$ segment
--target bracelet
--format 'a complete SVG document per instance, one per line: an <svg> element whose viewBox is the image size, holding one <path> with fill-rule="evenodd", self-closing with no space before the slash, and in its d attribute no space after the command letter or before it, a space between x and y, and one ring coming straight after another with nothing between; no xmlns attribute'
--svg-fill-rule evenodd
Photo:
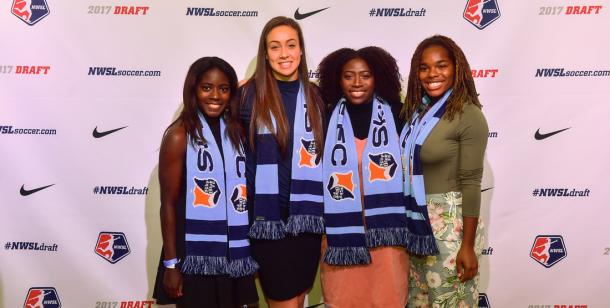
<svg viewBox="0 0 610 308"><path fill-rule="evenodd" d="M171 269L175 269L177 264L181 261L180 260L176 258L172 258L174 259L167 260L163 260L163 264L165 268Z"/></svg>

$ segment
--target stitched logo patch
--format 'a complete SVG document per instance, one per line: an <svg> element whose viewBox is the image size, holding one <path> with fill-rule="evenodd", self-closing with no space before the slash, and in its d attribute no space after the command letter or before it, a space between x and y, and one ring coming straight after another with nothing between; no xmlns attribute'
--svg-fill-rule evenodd
<svg viewBox="0 0 610 308"><path fill-rule="evenodd" d="M234 209L239 213L243 213L247 211L247 194L246 185L242 184L238 184L240 185L235 186L233 190L233 192L230 199Z"/></svg>
<svg viewBox="0 0 610 308"><path fill-rule="evenodd" d="M208 208L214 208L217 204L220 197L221 192L218 183L213 179L204 179L194 178L195 186L193 191L194 195L193 206L195 207L202 206Z"/></svg>
<svg viewBox="0 0 610 308"><path fill-rule="evenodd" d="M320 160L318 156L315 152L316 148L315 140L306 140L301 138L301 145L299 151L299 164L298 162L299 167L305 167L314 168L319 164Z"/></svg>
<svg viewBox="0 0 610 308"><path fill-rule="evenodd" d="M380 180L383 181L388 181L394 178L398 165L392 154L387 152L377 154L368 154L369 160L368 169L369 167L369 182L373 183L372 182Z"/></svg>
<svg viewBox="0 0 610 308"><path fill-rule="evenodd" d="M338 201L349 199L354 199L354 192L353 173L351 170L350 172L344 173L335 172L330 175L327 185L327 189L330 194L332 198Z"/></svg>

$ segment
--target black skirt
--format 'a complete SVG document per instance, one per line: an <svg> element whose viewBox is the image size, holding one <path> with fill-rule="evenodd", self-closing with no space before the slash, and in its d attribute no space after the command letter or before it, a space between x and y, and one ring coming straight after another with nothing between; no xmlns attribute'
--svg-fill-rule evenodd
<svg viewBox="0 0 610 308"><path fill-rule="evenodd" d="M278 301L288 300L306 291L312 287L316 276L321 252L321 235L309 234L301 234L295 237L289 235L282 239L278 240L250 240L253 256L260 267L258 273L261 285L264 293L267 298Z"/></svg>
<svg viewBox="0 0 610 308"><path fill-rule="evenodd" d="M158 304L178 304L178 307L195 307L199 308L204 307L216 308L235 307L258 303L258 296L256 288L254 275L244 277L234 278L227 276L183 275L183 296L178 299L173 299L168 296L163 287L163 279L165 268L162 263L162 259L164 255L162 250L158 268L153 294ZM176 209L176 252L178 258L184 259L185 253L185 207L179 205ZM177 204L185 204L186 186L183 179L181 185L182 191L181 196Z"/></svg>
<svg viewBox="0 0 610 308"><path fill-rule="evenodd" d="M154 289L153 296L156 300L157 304L163 305L170 304L177 304L183 308L195 307L199 308L204 307L216 308L235 307L241 307L244 305L258 304L258 297L254 279L254 275L242 277L234 278L222 275L207 276L203 275L187 275L183 274L183 296L177 299L171 299L163 289L163 277L165 268L160 264L157 274Z"/></svg>

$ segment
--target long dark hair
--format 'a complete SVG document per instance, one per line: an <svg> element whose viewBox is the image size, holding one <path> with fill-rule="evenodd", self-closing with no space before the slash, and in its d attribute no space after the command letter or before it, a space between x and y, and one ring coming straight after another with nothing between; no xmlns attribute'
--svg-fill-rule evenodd
<svg viewBox="0 0 610 308"><path fill-rule="evenodd" d="M319 65L319 73L320 71L319 83L321 91L329 104L328 109L332 110L343 94L341 87L341 75L344 65L351 60L359 58L365 61L369 67L375 79L375 94L382 98L391 104L400 104L401 81L401 77L397 63L394 57L385 50L376 46L370 46L356 50L349 48L343 48L335 51L325 57Z"/></svg>
<svg viewBox="0 0 610 308"><path fill-rule="evenodd" d="M445 49L454 64L454 71L453 90L447 101L446 111L443 117L449 121L453 120L456 114L461 114L465 103L469 102L480 108L482 107L478 99L478 96L470 67L468 62L462 50L453 40L448 37L440 35L435 35L424 40L418 45L413 55L411 62L411 67L409 75L407 93L404 105L400 116L410 121L413 114L418 108L421 103L425 91L419 78L419 68L424 50L431 46L439 46Z"/></svg>
<svg viewBox="0 0 610 308"><path fill-rule="evenodd" d="M313 130L317 151L321 153L323 146L322 112L318 106L323 105L322 101L314 86L309 82L309 78L304 40L301 28L297 22L288 17L278 16L268 21L262 31L259 41L255 73L248 81L243 88L247 91L254 89L255 93L249 132L250 148L255 149L255 138L259 125L263 125L273 132L282 154L286 154L289 126L287 117L281 99L278 87L270 65L266 59L267 49L266 39L269 33L278 26L288 26L297 32L302 54L298 71L299 78L303 85L309 122ZM272 115L275 120L277 131L273 130ZM249 95L241 95L244 99Z"/></svg>
<svg viewBox="0 0 610 308"><path fill-rule="evenodd" d="M225 74L229 82L231 99L229 100L234 100L238 82L236 72L230 64L221 58L215 57L202 57L194 62L189 68L185 80L183 90L183 108L177 120L180 121L191 138L191 143L200 142L206 142L201 132L202 126L198 117L199 106L197 98L197 88L204 74L210 69L217 68ZM239 149L239 144L243 137L243 132L235 117L230 117L225 115L231 111L228 104L223 115L227 121L227 131L234 148Z"/></svg>

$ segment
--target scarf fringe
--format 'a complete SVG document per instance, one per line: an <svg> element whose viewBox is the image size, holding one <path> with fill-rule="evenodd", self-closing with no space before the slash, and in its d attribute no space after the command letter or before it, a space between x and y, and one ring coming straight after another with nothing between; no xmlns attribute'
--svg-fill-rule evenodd
<svg viewBox="0 0 610 308"><path fill-rule="evenodd" d="M306 233L323 234L325 230L323 217L319 216L307 215L297 215L289 217L285 228L285 232L295 236L301 233Z"/></svg>
<svg viewBox="0 0 610 308"><path fill-rule="evenodd" d="M366 241L367 247L372 247L370 248L385 246L404 246L408 243L407 235L408 237L408 232L407 228L377 228L373 229L366 229Z"/></svg>
<svg viewBox="0 0 610 308"><path fill-rule="evenodd" d="M184 261L181 267L181 271L186 274L209 275L229 275L232 277L241 277L254 274L258 270L259 266L251 256L244 258L229 261L226 257L194 256L187 256Z"/></svg>
<svg viewBox="0 0 610 308"><path fill-rule="evenodd" d="M371 257L369 252L366 247L335 247L329 246L326 251L324 259L327 264L334 265L352 265L371 264Z"/></svg>
<svg viewBox="0 0 610 308"><path fill-rule="evenodd" d="M181 267L181 271L186 274L213 275L221 275L226 273L228 265L227 259L224 257L198 256L186 256L186 257Z"/></svg>
<svg viewBox="0 0 610 308"><path fill-rule="evenodd" d="M250 256L249 257L232 260L230 262L227 269L227 273L232 277L242 277L254 274L258 270L259 266L255 260Z"/></svg>
<svg viewBox="0 0 610 308"><path fill-rule="evenodd" d="M286 228L284 222L280 220L278 221L255 221L250 228L248 235L250 238L257 239L277 240L285 237L285 230Z"/></svg>
<svg viewBox="0 0 610 308"><path fill-rule="evenodd" d="M419 235L409 232L407 234L407 239L406 248L409 253L420 256L438 255L439 251L437 245L434 235Z"/></svg>

